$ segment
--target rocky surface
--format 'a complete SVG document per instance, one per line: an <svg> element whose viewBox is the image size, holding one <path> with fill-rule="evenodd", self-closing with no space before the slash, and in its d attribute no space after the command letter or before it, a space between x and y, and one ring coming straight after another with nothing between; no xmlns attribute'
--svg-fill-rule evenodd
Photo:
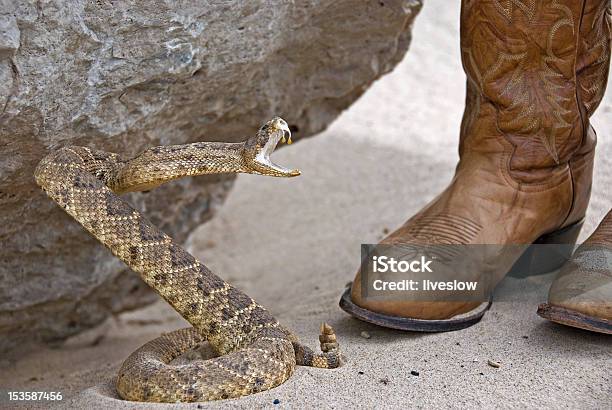
<svg viewBox="0 0 612 410"><path fill-rule="evenodd" d="M101 321L109 314L142 305L155 297L141 282L39 191L32 178L34 166L51 147L72 144L85 145L131 155L151 145L208 140L236 141L253 132L265 119L277 114L286 118L294 129L296 139L321 131L377 78L392 69L408 49L411 24L420 7L420 0L340 1L307 0L295 2L277 0L168 2L159 0L119 2L104 1L0 1L0 244L0 352L28 340L56 341ZM178 181L147 194L132 194L129 199L167 232L181 241L222 202L234 178L222 177Z"/></svg>

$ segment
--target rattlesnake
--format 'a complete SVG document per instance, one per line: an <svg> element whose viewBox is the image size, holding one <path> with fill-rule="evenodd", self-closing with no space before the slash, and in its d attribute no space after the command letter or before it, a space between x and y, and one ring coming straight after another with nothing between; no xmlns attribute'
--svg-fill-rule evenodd
<svg viewBox="0 0 612 410"><path fill-rule="evenodd" d="M270 389L289 379L297 365L330 368L340 366L340 353L333 328L322 323L320 339L322 353L316 353L302 344L266 310L247 295L221 279L119 197L119 193L151 189L167 181L185 176L218 173L250 173L283 177L299 176L299 171L284 168L271 162L270 155L285 134L292 138L287 123L278 117L269 121L252 137L241 143L224 143L206 142L150 148L133 159L124 161L116 154L83 147L64 147L49 153L39 164L35 172L36 181L50 197L141 277L193 326L164 335L146 344L129 356L120 369L116 384L118 395L127 400L166 402L212 400L238 397ZM206 340L219 355L213 359L195 361L185 365L174 365L169 363L184 352L200 345Z"/></svg>

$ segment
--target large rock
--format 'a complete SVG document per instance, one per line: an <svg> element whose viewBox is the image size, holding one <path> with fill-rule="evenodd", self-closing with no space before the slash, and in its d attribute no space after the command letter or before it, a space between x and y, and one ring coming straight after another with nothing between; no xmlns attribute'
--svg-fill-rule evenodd
<svg viewBox="0 0 612 410"><path fill-rule="evenodd" d="M377 78L392 69L408 49L411 24L420 7L420 0L303 0L296 2L277 0L167 2L162 0L119 2L101 1L22 1L0 0L0 285L0 352L26 340L58 340L100 322L110 313L140 306L155 297L139 279L40 192L32 177L34 167L50 148L70 144L85 145L131 155L151 145L210 140L236 141L252 133L265 120L276 114L285 117L294 129L296 139L321 131ZM131 194L130 200L172 236L181 241L221 203L232 183L232 176L180 180L147 194Z"/></svg>

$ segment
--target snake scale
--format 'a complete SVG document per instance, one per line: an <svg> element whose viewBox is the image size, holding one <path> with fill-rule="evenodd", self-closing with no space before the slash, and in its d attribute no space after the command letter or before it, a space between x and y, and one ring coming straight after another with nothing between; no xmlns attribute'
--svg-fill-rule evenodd
<svg viewBox="0 0 612 410"><path fill-rule="evenodd" d="M299 176L299 171L284 168L271 162L270 155L280 141L291 136L287 122L277 117L268 122L252 137L241 143L202 142L182 145L154 147L129 160L123 160L116 154L83 147L66 147L55 150L42 159L35 172L35 179L46 193L87 230L135 272L193 326L166 334L146 344L130 355L122 365L116 383L117 393L126 400L161 402L188 402L235 398L271 389L285 382L299 365L333 369L340 365L340 353L333 328L323 323L319 338L322 352L318 353L303 345L266 310L247 295L221 279L117 195L124 192L148 190L168 181L186 176L219 173L249 173L282 177ZM198 347L207 340L218 356L208 360L196 360L187 364L177 365L170 362L185 352Z"/></svg>

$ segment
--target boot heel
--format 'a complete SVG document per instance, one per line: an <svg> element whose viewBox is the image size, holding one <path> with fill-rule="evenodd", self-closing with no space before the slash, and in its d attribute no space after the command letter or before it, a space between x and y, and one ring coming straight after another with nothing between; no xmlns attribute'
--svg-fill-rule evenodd
<svg viewBox="0 0 612 410"><path fill-rule="evenodd" d="M576 242L584 222L584 219L559 230L541 236L530 246L529 246L513 266L509 273L509 276L519 278L544 274L556 270L569 260L574 251Z"/></svg>

